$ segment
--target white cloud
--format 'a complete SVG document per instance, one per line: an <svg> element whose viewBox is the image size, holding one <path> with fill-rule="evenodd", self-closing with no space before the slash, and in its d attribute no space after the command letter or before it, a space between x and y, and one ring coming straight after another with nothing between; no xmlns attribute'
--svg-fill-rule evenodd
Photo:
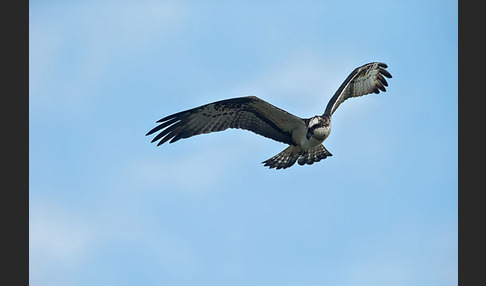
<svg viewBox="0 0 486 286"><path fill-rule="evenodd" d="M64 263L67 262L73 262L81 258L92 237L92 232L90 228L79 219L65 211L51 204L35 203L31 203L29 222L29 240L30 254L34 261L40 260L40 258Z"/></svg>
<svg viewBox="0 0 486 286"><path fill-rule="evenodd" d="M53 276L58 280L66 279L65 271L79 267L89 254L94 236L93 229L85 223L83 219L79 216L74 215L54 204L30 200L29 211L29 280L32 285L51 285Z"/></svg>
<svg viewBox="0 0 486 286"><path fill-rule="evenodd" d="M165 40L169 34L174 33L184 22L187 13L185 7L178 1L141 1L129 2L105 1L94 3L77 2L69 4L63 3L50 3L34 5L30 10L29 31L29 95L31 112L59 112L71 116L83 111L97 93L97 90L112 67L122 59L130 58L136 49L140 53L145 53L156 47L155 43Z"/></svg>
<svg viewBox="0 0 486 286"><path fill-rule="evenodd" d="M88 213L81 213L77 214L64 208L57 203L47 202L45 200L31 199L29 208L30 212L29 221L29 277L31 285L68 285L79 279L79 275L88 269L92 271L93 265L99 265L99 259L107 259L106 254L122 244L124 250L130 251L134 248L137 253L148 253L150 260L160 263L159 267L170 265L175 268L195 266L196 258L195 254L184 238L158 224L155 228L152 220L140 215L140 211L138 207L133 208L128 201L111 200L104 203L102 208L96 209ZM106 275L110 276L117 272L108 267L104 270L100 269L100 276Z"/></svg>

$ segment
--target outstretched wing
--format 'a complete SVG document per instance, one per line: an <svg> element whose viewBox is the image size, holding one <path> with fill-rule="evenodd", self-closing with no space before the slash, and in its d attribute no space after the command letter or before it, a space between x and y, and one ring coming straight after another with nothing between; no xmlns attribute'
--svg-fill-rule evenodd
<svg viewBox="0 0 486 286"><path fill-rule="evenodd" d="M349 98L361 96L373 93L378 93L381 91L386 92L385 86L389 86L384 77L392 78L392 75L385 69L388 67L385 63L373 62L359 67L352 71L333 96L329 102L323 115L331 116L342 102Z"/></svg>
<svg viewBox="0 0 486 286"><path fill-rule="evenodd" d="M287 112L255 96L248 96L218 101L167 116L157 121L160 124L148 132L146 136L158 132L160 132L153 138L152 142L160 140L157 145L160 145L170 140L170 143L199 134L221 131L231 128L248 130L268 138L288 144L294 144L292 137L293 130L300 128L305 128L305 124L302 119Z"/></svg>

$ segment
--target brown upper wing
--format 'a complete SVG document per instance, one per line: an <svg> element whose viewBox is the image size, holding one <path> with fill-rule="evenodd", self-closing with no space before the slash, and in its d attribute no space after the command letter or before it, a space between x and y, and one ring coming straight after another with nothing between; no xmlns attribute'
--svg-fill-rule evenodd
<svg viewBox="0 0 486 286"><path fill-rule="evenodd" d="M170 140L170 144L181 139L186 138L200 134L221 131L231 128L248 130L265 137L289 144L294 144L292 137L293 130L300 128L305 128L305 124L302 119L287 112L255 96L248 96L223 100L207 104L191 109L170 115L157 121L160 124L148 132L146 136L158 132L160 132L153 138L152 142L160 140L157 145L160 145Z"/></svg>

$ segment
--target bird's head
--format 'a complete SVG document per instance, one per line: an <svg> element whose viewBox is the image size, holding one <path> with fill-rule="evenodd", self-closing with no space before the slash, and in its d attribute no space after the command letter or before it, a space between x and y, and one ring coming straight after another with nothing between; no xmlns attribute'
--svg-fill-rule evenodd
<svg viewBox="0 0 486 286"><path fill-rule="evenodd" d="M307 135L306 136L308 140L312 137L313 137L319 140L323 140L329 136L331 129L331 121L329 117L325 116L314 116L309 120L308 127Z"/></svg>

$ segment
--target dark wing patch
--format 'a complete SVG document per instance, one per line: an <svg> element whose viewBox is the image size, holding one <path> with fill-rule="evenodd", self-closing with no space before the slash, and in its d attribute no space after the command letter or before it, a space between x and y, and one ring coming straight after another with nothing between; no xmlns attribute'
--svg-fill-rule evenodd
<svg viewBox="0 0 486 286"><path fill-rule="evenodd" d="M388 84L384 77L392 78L392 75L385 69L388 67L385 63L373 62L364 65L355 69L351 73L341 85L329 102L323 115L331 116L342 102L349 98L361 96L373 93L377 94L381 91L385 92Z"/></svg>
<svg viewBox="0 0 486 286"><path fill-rule="evenodd" d="M231 128L248 130L268 138L288 144L293 144L292 135L292 131L297 128L306 128L302 119L274 106L259 98L254 96L248 96L218 101L167 116L157 121L160 124L148 132L146 136L161 131L153 138L152 143L160 140L157 145L160 145L168 141L172 143L184 138L207 133L221 131Z"/></svg>

